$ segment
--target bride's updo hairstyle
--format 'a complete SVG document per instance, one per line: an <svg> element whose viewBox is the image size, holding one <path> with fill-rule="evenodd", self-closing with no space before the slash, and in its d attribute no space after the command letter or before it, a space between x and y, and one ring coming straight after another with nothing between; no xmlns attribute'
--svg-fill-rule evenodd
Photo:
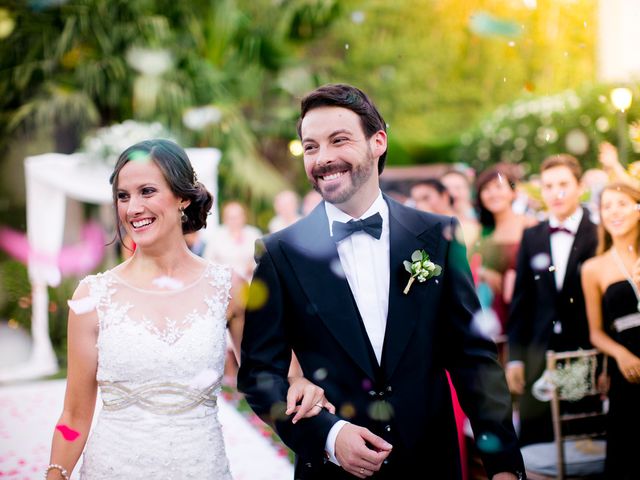
<svg viewBox="0 0 640 480"><path fill-rule="evenodd" d="M117 205L118 176L121 169L130 161L141 161L149 159L155 163L161 170L171 190L176 197L191 201L184 211L187 218L182 224L183 233L189 233L197 231L206 226L208 214L212 206L213 198L211 194L202 183L198 181L190 161L184 149L172 141L164 139L154 139L140 142L127 148L119 157L109 180L112 187L114 205Z"/></svg>

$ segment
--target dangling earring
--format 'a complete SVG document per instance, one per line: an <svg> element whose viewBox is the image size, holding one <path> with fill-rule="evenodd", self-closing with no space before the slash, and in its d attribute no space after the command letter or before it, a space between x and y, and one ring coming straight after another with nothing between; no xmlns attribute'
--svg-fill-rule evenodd
<svg viewBox="0 0 640 480"><path fill-rule="evenodd" d="M182 206L180 209L181 219L182 223L186 223L188 220L188 216L185 214L184 209Z"/></svg>

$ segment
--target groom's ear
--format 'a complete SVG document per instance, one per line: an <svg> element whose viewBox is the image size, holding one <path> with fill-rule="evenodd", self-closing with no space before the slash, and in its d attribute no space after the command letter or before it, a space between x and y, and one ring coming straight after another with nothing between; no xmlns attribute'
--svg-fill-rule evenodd
<svg viewBox="0 0 640 480"><path fill-rule="evenodd" d="M372 152L374 157L378 159L386 152L387 148L387 134L383 130L379 130L371 136L369 140L370 146Z"/></svg>

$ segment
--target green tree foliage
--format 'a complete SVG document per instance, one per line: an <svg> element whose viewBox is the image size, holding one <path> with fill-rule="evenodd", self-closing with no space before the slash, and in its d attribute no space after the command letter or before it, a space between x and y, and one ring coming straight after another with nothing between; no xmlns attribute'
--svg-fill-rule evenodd
<svg viewBox="0 0 640 480"><path fill-rule="evenodd" d="M571 153L579 159L584 168L598 167L598 147L603 141L618 145L621 140L620 134L624 135L623 140L630 151L630 161L640 154L640 144L635 135L631 135L628 127L640 118L640 107L636 102L624 116L612 105L609 95L613 85L587 85L575 90L568 90L552 95L526 95L511 103L502 105L462 136L457 158L481 170L487 165L498 161L522 163L527 172L536 172L540 164L547 156L558 153ZM631 86L634 98L640 96L640 84Z"/></svg>
<svg viewBox="0 0 640 480"><path fill-rule="evenodd" d="M55 126L58 151L74 151L88 129L130 119L160 122L179 135L187 146L216 146L223 150L223 191L266 200L288 183L268 160L275 154L264 149L264 139L283 131L283 122L290 122L295 106L291 93L279 84L280 75L291 63L290 52L322 31L339 13L336 0L306 0L274 2L266 0L195 0L187 2L168 0L75 0L66 2L14 1L2 11L16 24L12 32L0 41L0 131L6 140L17 128L32 129ZM213 106L222 114L218 121L194 130L184 128L183 115L189 108ZM167 63L161 73L151 74L145 70L145 63L158 61L149 58L149 52L160 55L160 61Z"/></svg>
<svg viewBox="0 0 640 480"><path fill-rule="evenodd" d="M400 2L347 0L343 6L347 14L332 26L330 36L313 44L314 68L321 81L343 81L359 85L376 100L390 127L390 133L412 156L422 154L434 156L414 159L419 161L448 160L449 149L438 146L455 144L459 135L501 104L512 101L524 93L549 94L576 87L594 77L595 0L537 0L537 8L527 8L527 2L495 0L405 0Z"/></svg>

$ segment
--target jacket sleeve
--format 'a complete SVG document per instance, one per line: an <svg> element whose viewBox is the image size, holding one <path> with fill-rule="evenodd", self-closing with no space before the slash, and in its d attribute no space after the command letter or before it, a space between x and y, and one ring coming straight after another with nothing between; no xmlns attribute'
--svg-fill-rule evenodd
<svg viewBox="0 0 640 480"><path fill-rule="evenodd" d="M500 472L524 472L524 466L513 424L511 398L503 371L497 359L497 349L493 340L482 335L473 322L481 310L466 257L464 246L454 240L449 242L444 281L444 317L440 323L442 327L441 349L438 353L444 360L445 367L449 373L462 407L471 422L476 442L489 478Z"/></svg>
<svg viewBox="0 0 640 480"><path fill-rule="evenodd" d="M338 418L325 410L316 416L292 424L290 416L285 415L286 405L286 397L289 386L287 377L291 359L292 348L286 330L287 315L286 306L286 294L276 266L267 248L261 240L256 243L257 259L257 265L249 291L241 349L241 360L238 376L238 388L242 392L253 411L264 421L273 428L283 441L297 454L306 459L321 460L324 456L325 441L329 431Z"/></svg>

